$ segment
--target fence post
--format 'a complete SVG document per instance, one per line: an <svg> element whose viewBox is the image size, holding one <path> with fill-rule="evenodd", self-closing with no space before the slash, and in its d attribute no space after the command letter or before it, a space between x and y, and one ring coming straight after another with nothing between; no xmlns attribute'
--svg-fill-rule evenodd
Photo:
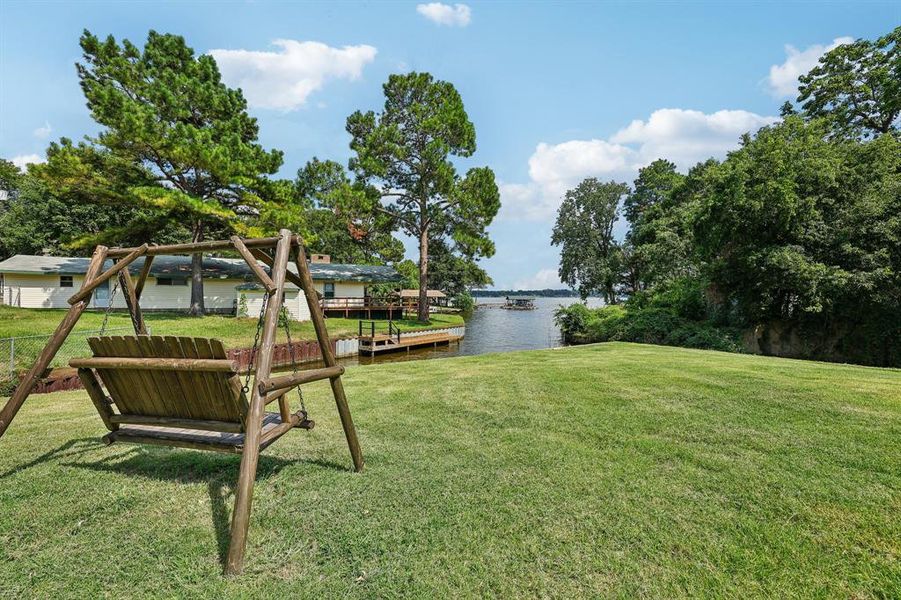
<svg viewBox="0 0 901 600"><path fill-rule="evenodd" d="M15 373L15 338L11 336L10 341L10 350L9 369L11 374L14 375Z"/></svg>

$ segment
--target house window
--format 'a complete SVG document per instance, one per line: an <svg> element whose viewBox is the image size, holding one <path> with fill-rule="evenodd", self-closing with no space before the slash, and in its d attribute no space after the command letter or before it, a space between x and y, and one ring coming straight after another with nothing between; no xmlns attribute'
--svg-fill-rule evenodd
<svg viewBox="0 0 901 600"><path fill-rule="evenodd" d="M325 282L324 285L324 298L330 299L335 297L335 284L332 282Z"/></svg>
<svg viewBox="0 0 901 600"><path fill-rule="evenodd" d="M188 282L187 279L183 278L161 277L156 278L156 284L159 286L187 286Z"/></svg>
<svg viewBox="0 0 901 600"><path fill-rule="evenodd" d="M69 275L61 275L60 278L59 287L64 288L69 288L73 287L73 276Z"/></svg>

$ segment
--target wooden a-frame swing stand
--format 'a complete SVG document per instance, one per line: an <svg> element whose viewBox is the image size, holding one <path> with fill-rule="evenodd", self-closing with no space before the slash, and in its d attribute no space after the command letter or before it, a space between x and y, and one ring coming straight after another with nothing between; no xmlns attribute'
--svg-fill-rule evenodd
<svg viewBox="0 0 901 600"><path fill-rule="evenodd" d="M303 410L291 414L287 393L301 384L328 378L356 471L363 469L363 458L341 380L344 369L336 363L301 239L283 228L275 238L242 239L234 235L230 240L159 246L142 245L136 248L96 247L80 290L69 299L71 308L0 414L0 438L43 374L89 304L94 289L117 276L137 335L89 338L94 357L69 361L75 368L109 432L103 440L176 446L241 454L225 574L236 574L242 571L254 487L260 451L293 428L311 429L313 425ZM248 401L236 364L227 359L222 343L212 339L147 336L139 302L154 256L166 254L190 254L228 250L239 252L268 295L255 364L255 383ZM304 291L325 367L272 378L273 351L286 280ZM146 257L136 282L127 267L139 257ZM266 404L279 401L279 413L266 413ZM297 268L297 275L287 269L292 258ZM113 266L103 270L105 260L113 259ZM268 274L257 261L269 266Z"/></svg>

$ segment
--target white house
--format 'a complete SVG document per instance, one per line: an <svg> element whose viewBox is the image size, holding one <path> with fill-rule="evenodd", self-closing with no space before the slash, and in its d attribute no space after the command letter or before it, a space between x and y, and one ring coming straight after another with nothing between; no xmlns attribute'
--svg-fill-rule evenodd
<svg viewBox="0 0 901 600"><path fill-rule="evenodd" d="M52 256L16 255L0 262L0 303L21 308L68 308L67 299L80 288L90 259ZM369 289L371 285L398 282L403 279L392 267L331 263L326 255L313 255L310 268L316 288L322 295L322 304L326 311L340 309L341 316L356 316L366 310L373 317ZM205 306L208 312L233 314L246 302L248 314L252 316L258 312L262 299L262 290L253 286L254 278L245 262L240 259L203 257ZM188 310L190 301L191 256L155 256L141 298L141 306L144 311ZM309 312L302 290L288 282L284 304L296 320L309 320ZM95 291L91 301L91 308L106 309L117 278L113 278ZM142 270L144 258L140 258L129 266L129 271L135 276ZM118 292L113 301L113 309L125 309L124 297ZM295 266L289 263L289 269L296 272ZM108 261L103 268L111 266L112 262Z"/></svg>

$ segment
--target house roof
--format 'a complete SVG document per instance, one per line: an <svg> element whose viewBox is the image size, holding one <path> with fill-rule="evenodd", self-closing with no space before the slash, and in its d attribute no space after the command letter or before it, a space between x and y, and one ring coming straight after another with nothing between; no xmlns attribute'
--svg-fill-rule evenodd
<svg viewBox="0 0 901 600"><path fill-rule="evenodd" d="M419 289L402 289L400 292L400 296L403 298L419 298ZM439 290L431 289L427 289L427 298L442 298L447 297L445 293Z"/></svg>
<svg viewBox="0 0 901 600"><path fill-rule="evenodd" d="M0 273L44 274L49 275L81 275L85 273L89 264L90 258L31 255L23 255L19 254L0 262ZM347 281L369 283L392 283L403 279L392 267L367 265L326 263L310 263L309 267L314 280L327 281ZM255 279L246 263L240 259L203 257L203 273L205 278L236 279L251 281ZM155 277L178 276L190 277L191 272L191 256L161 255L154 258L149 275ZM143 266L144 257L133 262L129 267L130 272L135 273L139 272ZM296 266L289 263L289 270L296 273ZM112 261L108 260L104 265L104 269L112 265Z"/></svg>

